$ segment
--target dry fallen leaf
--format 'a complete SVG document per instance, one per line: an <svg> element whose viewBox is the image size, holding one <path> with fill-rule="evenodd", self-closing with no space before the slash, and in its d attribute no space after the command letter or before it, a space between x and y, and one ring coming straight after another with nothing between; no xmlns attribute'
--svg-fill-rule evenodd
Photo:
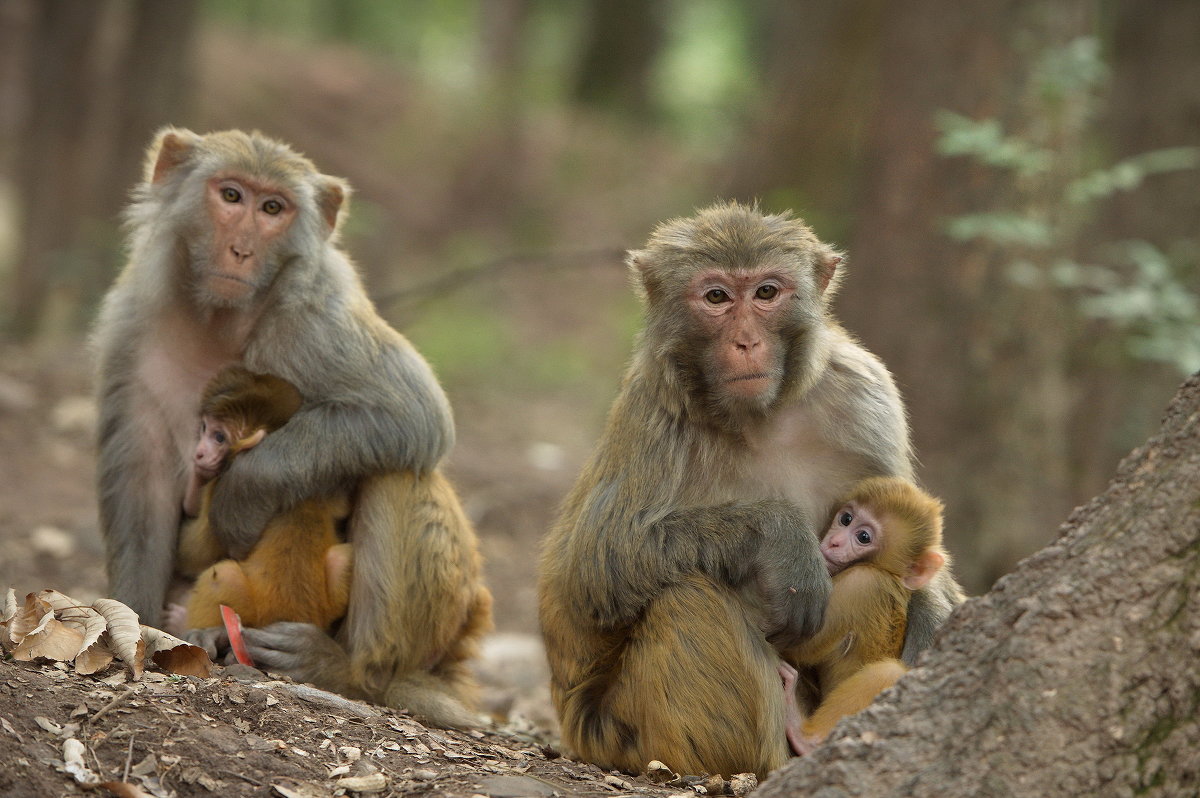
<svg viewBox="0 0 1200 798"><path fill-rule="evenodd" d="M103 598L95 600L92 606L105 617L108 623L107 633L110 644L118 657L129 665L133 673L134 680L140 679L144 669L145 644L142 639L141 628L137 614L126 605L113 599Z"/></svg>
<svg viewBox="0 0 1200 798"><path fill-rule="evenodd" d="M142 639L145 644L145 651L161 669L173 674L206 678L211 675L213 663L204 649L190 644L159 629L144 625L140 627Z"/></svg>
<svg viewBox="0 0 1200 798"><path fill-rule="evenodd" d="M57 619L50 603L30 592L26 598L25 606L15 614L9 625L11 639L17 644L11 651L13 658L20 661L29 661L39 658L70 662L78 653L84 636L78 629L70 628Z"/></svg>

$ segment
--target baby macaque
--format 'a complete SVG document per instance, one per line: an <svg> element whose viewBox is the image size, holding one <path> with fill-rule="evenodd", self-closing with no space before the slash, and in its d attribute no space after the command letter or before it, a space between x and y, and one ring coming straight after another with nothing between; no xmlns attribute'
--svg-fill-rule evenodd
<svg viewBox="0 0 1200 798"><path fill-rule="evenodd" d="M258 543L244 560L220 559L225 553L207 525L213 487L234 456L259 444L265 436L283 426L302 404L299 392L288 382L272 375L256 374L236 365L224 368L207 385L201 403L200 435L183 507L185 514L198 516L181 530L178 559L180 571L189 576L198 574L185 609L176 605L167 611L172 631L221 625L220 604L231 606L247 626L260 627L278 621L307 622L326 628L345 614L350 596L351 545L339 542L337 521L348 514L348 503L344 496L306 500L270 521Z"/></svg>
<svg viewBox="0 0 1200 798"><path fill-rule="evenodd" d="M823 627L814 637L784 653L785 659L798 665L816 667L821 700L811 716L803 720L793 693L797 671L786 662L780 668L788 701L788 738L795 753L806 754L822 742L840 718L863 709L883 690L895 683L907 668L898 660L903 646L910 593L925 586L949 561L941 543L943 505L908 480L892 477L878 477L861 480L834 515L820 547L834 584Z"/></svg>

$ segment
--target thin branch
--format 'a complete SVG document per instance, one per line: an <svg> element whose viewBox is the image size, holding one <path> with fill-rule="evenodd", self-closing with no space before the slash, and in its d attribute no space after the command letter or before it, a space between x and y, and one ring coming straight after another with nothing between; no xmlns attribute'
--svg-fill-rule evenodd
<svg viewBox="0 0 1200 798"><path fill-rule="evenodd" d="M574 252L507 255L479 265L453 269L412 287L390 292L376 299L376 304L384 308L412 311L436 298L444 296L482 279L517 269L538 267L548 272L576 268L598 262L622 263L626 251L622 248L608 247Z"/></svg>

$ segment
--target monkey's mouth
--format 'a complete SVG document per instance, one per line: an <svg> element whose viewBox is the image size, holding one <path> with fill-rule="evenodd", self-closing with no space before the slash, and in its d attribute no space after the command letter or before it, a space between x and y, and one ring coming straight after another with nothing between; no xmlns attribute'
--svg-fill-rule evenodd
<svg viewBox="0 0 1200 798"><path fill-rule="evenodd" d="M771 375L765 372L755 373L729 378L727 382L732 383L750 381L754 381L770 379Z"/></svg>
<svg viewBox="0 0 1200 798"><path fill-rule="evenodd" d="M211 468L206 466L196 465L195 470L201 479L206 481L211 480L217 476L220 470L216 468Z"/></svg>
<svg viewBox="0 0 1200 798"><path fill-rule="evenodd" d="M211 276L215 278L226 280L248 287L253 288L255 287L253 283L243 278L233 274L218 272L212 272Z"/></svg>

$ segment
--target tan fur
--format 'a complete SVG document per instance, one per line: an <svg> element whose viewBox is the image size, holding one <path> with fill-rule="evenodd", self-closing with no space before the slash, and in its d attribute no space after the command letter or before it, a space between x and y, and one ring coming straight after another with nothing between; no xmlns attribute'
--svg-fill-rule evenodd
<svg viewBox="0 0 1200 798"><path fill-rule="evenodd" d="M646 324L597 449L572 490L544 543L540 565L539 607L564 745L588 762L637 772L654 758L681 772L770 772L790 756L778 652L817 630L831 583L817 545L818 525L857 481L875 474L912 475L904 408L886 368L833 321L828 299L838 282L840 257L797 219L729 203L659 226L644 249L630 253L629 264L646 303ZM697 296L687 294L699 274L727 274L732 285L743 286L763 278L795 292L777 312L743 316L735 333L760 334L770 381L760 395L731 396L715 363L732 361L714 315L696 317ZM921 609L933 627L945 614L940 607Z"/></svg>

